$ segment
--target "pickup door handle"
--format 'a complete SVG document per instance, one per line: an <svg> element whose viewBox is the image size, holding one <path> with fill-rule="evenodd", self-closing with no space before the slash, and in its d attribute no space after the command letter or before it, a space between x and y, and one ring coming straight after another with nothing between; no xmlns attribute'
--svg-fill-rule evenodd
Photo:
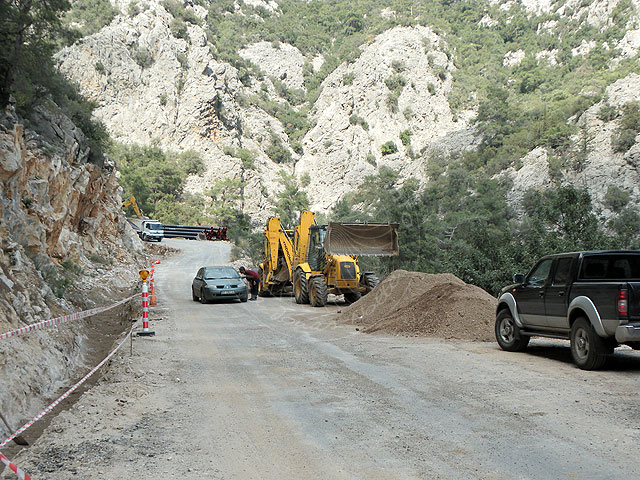
<svg viewBox="0 0 640 480"><path fill-rule="evenodd" d="M540 290L539 295L540 297L544 297L545 292L543 291L545 290L541 291Z"/></svg>
<svg viewBox="0 0 640 480"><path fill-rule="evenodd" d="M558 296L563 296L565 292L563 291L559 291L558 294Z"/></svg>

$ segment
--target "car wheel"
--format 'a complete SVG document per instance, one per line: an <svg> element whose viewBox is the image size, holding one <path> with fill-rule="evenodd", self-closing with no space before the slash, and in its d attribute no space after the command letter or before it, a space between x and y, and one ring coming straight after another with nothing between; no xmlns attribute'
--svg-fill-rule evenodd
<svg viewBox="0 0 640 480"><path fill-rule="evenodd" d="M200 303L202 304L206 304L207 302L207 300L204 293L204 290L201 289L200 294Z"/></svg>
<svg viewBox="0 0 640 480"><path fill-rule="evenodd" d="M143 233L141 237L143 241L147 241L147 237L145 233Z"/></svg>
<svg viewBox="0 0 640 480"><path fill-rule="evenodd" d="M586 370L592 370L601 368L606 361L607 355L611 351L607 347L605 341L597 334L589 321L585 317L580 317L576 319L571 328L570 344L572 356L575 363L579 368Z"/></svg>
<svg viewBox="0 0 640 480"><path fill-rule="evenodd" d="M248 301L248 296L245 296L240 298L241 302L245 303L246 302Z"/></svg>
<svg viewBox="0 0 640 480"><path fill-rule="evenodd" d="M495 334L497 342L503 350L515 352L524 351L529 343L530 337L528 336L521 335L520 330L508 309L503 309L497 314L495 325Z"/></svg>
<svg viewBox="0 0 640 480"><path fill-rule="evenodd" d="M194 301L198 301L199 299L199 298L195 293L192 287L192 300Z"/></svg>

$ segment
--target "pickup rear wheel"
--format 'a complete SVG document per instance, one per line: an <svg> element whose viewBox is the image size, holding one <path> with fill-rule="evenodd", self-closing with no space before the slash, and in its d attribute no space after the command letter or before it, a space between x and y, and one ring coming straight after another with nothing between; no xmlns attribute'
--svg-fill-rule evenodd
<svg viewBox="0 0 640 480"><path fill-rule="evenodd" d="M605 340L598 335L589 321L583 317L578 317L572 325L570 340L572 357L576 365L583 370L592 370L601 368L606 361L607 355L611 349L607 347Z"/></svg>
<svg viewBox="0 0 640 480"><path fill-rule="evenodd" d="M496 318L495 327L495 334L497 342L502 349L506 351L510 351L514 352L523 351L527 348L530 338L529 336L520 335L520 330L508 309L504 309L499 312Z"/></svg>

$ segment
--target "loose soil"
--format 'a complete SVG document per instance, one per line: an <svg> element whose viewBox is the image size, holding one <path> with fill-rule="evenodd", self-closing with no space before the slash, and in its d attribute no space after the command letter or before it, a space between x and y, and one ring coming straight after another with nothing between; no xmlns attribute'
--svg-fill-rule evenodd
<svg viewBox="0 0 640 480"><path fill-rule="evenodd" d="M430 274L400 270L396 270L371 292L338 314L338 322L361 326L363 331L367 333L379 332L475 341L492 341L496 299L481 288L468 284L451 274Z"/></svg>

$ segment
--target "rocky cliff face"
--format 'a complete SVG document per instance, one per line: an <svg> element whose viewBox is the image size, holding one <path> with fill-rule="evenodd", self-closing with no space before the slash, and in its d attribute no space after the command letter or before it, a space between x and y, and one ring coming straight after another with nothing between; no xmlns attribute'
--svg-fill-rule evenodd
<svg viewBox="0 0 640 480"><path fill-rule="evenodd" d="M84 94L100 104L95 113L106 125L114 138L125 143L155 144L166 150L181 151L192 149L201 153L208 168L202 177L190 177L187 189L194 192L204 192L216 179L245 177L245 192L247 212L263 211L269 206L263 193L265 188L271 191L277 189L276 174L280 167L292 171L290 166L275 166L264 152L270 140L269 132L273 132L286 143L287 139L281 122L256 107L242 107L239 103L240 96L257 92L260 87L256 82L253 90L243 86L234 66L214 60L207 43L205 32L200 26L189 24L189 41L172 37L170 30L172 16L157 2L150 2L148 9L132 18L121 16L96 35L86 38L79 44L64 50L58 56L60 68L68 77L77 83ZM241 161L224 153L224 146L249 148L257 154L255 171L243 172ZM149 63L143 68L141 56ZM95 67L100 62L104 70Z"/></svg>
<svg viewBox="0 0 640 480"><path fill-rule="evenodd" d="M2 210L0 221L0 331L5 332L76 310L111 303L113 292L124 293L116 287L132 284L136 275L137 251L143 247L122 216L120 191L114 165L108 161L102 167L87 162L89 150L82 132L64 115L41 108L35 115L38 132L26 127L11 113L0 118L0 203ZM59 387L67 385L77 366L82 364L88 352L87 323L78 322L0 341L0 370L4 385L0 398L0 409L14 424L34 414L46 397L50 397ZM0 435L7 432L0 425Z"/></svg>
<svg viewBox="0 0 640 480"><path fill-rule="evenodd" d="M427 27L395 27L368 41L355 61L342 64L325 79L320 95L309 115L312 126L301 141L303 153L296 153L285 132L288 126L248 99L261 93L277 104L286 102L278 96L276 80L292 89L304 89L305 64L320 69L322 57L306 58L295 47L283 43L257 42L237 52L258 66L265 75L244 86L235 67L214 59L203 27L189 23L187 39L175 38L171 33L172 16L157 0L150 0L147 9L132 17L118 16L109 27L58 54L60 69L79 84L84 94L100 103L96 113L116 139L129 143L157 144L168 150L196 150L202 153L208 168L204 175L190 177L187 189L193 192L204 192L218 178L241 178L246 182L244 211L260 219L272 213L274 194L281 188L277 171L282 169L297 176L308 192L315 210L325 211L383 164L400 171L401 180L411 176L426 182L424 153L434 150L457 151L472 148L480 141L472 126L474 110L452 113L447 97L451 91L455 57L449 53L446 40ZM604 124L597 118L597 105L575 122L591 133L589 152L579 169L565 168L553 172L554 180L590 187L598 204L611 183L628 189L637 204L640 200L637 188L634 149L627 156L612 152L609 141L618 119ZM609 24L618 1L561 2L529 0L521 2L530 15L554 14L556 18L579 18L599 28ZM521 160L524 169L504 172L515 180L511 198L517 200L526 187L538 187L551 183L545 151L535 150ZM624 35L618 42L619 58L629 58L638 54L640 23L632 17ZM636 98L632 86L637 77L631 76L610 87L610 98L619 90L617 105L623 105ZM274 163L266 153L274 138L278 138L293 157L290 164ZM256 153L255 169L246 169L238 159L224 153L226 147L244 147ZM523 49L505 54L504 66L506 75L526 57ZM558 64L555 50L534 53L538 61ZM205 9L185 3L186 8L204 20L208 14ZM494 28L496 22L487 13L477 28ZM506 12L517 2L511 0L490 2ZM540 34L554 29L557 19L540 23ZM588 41L572 54L587 55L593 46ZM275 2L257 2L272 12L279 11ZM389 149L383 156L381 147L391 141L398 152ZM241 14L242 3L236 3L236 14ZM386 15L393 18L394 12L387 9ZM632 0L638 12L639 0Z"/></svg>

